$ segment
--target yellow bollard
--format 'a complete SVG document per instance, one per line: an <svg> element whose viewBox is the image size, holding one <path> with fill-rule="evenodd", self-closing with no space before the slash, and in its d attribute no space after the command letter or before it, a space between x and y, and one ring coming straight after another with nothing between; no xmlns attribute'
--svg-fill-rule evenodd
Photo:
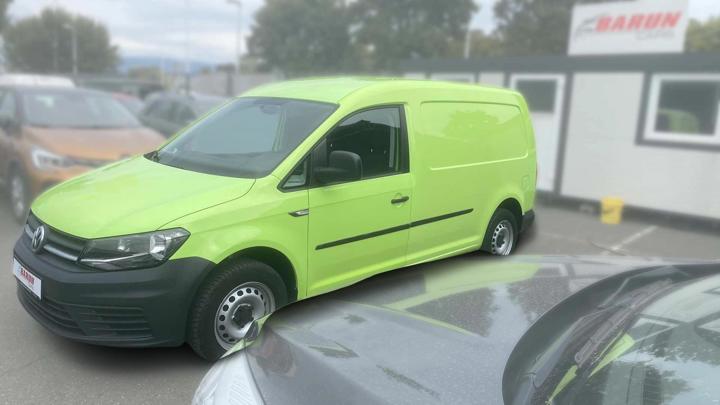
<svg viewBox="0 0 720 405"><path fill-rule="evenodd" d="M617 224L621 223L624 204L624 202L621 198L617 197L606 197L601 199L601 222L605 224Z"/></svg>

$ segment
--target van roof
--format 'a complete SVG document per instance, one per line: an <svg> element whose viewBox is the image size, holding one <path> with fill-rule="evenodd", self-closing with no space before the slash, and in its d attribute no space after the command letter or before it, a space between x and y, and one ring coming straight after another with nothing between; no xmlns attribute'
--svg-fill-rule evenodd
<svg viewBox="0 0 720 405"><path fill-rule="evenodd" d="M490 91L511 92L504 89L483 86L476 84L468 84L451 82L383 77L331 77L329 78L313 78L273 83L261 86L244 93L243 97L271 97L292 98L334 103L339 103L347 97L362 90L392 90L427 89L447 90L456 89L471 89L475 90L482 89Z"/></svg>

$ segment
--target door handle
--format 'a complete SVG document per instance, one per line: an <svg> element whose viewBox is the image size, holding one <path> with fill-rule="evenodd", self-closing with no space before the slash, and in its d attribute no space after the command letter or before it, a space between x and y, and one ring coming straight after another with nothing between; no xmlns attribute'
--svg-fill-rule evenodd
<svg viewBox="0 0 720 405"><path fill-rule="evenodd" d="M307 216L309 213L309 209L303 209L295 211L288 213L293 217L298 217Z"/></svg>
<svg viewBox="0 0 720 405"><path fill-rule="evenodd" d="M395 198L391 200L391 204L395 205L397 204L401 204L406 202L411 198L408 196L404 196L396 198Z"/></svg>

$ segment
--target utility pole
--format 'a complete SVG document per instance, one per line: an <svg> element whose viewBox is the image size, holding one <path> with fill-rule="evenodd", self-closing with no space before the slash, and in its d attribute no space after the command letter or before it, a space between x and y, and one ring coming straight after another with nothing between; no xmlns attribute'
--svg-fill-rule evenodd
<svg viewBox="0 0 720 405"><path fill-rule="evenodd" d="M235 47L236 49L236 56L235 71L236 75L239 75L241 70L242 44L242 30L243 26L242 9L242 5L241 0L227 0L227 3L237 6L237 16L236 39Z"/></svg>
<svg viewBox="0 0 720 405"><path fill-rule="evenodd" d="M184 75L185 79L184 83L185 91L189 96L191 90L190 73L189 48L189 39L188 12L189 14L188 0L184 0L184 16L183 20L184 30Z"/></svg>
<svg viewBox="0 0 720 405"><path fill-rule="evenodd" d="M75 25L70 23L66 23L62 27L70 31L71 35L72 71L73 77L76 78L78 74L78 52L77 35L77 31Z"/></svg>
<svg viewBox="0 0 720 405"><path fill-rule="evenodd" d="M465 37L464 46L464 50L463 54L465 60L470 58L471 47L472 31L469 24L468 25L468 26Z"/></svg>

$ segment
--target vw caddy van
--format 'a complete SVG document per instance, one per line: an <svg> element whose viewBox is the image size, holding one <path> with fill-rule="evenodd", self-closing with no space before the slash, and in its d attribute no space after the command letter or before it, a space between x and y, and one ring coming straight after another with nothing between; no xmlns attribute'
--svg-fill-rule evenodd
<svg viewBox="0 0 720 405"><path fill-rule="evenodd" d="M258 319L286 304L333 290L385 271L481 249L496 255L509 255L516 246L520 233L532 223L536 176L535 142L525 101L517 92L471 85L409 80L340 78L291 81L260 87L232 100L180 132L158 150L89 172L46 191L33 204L23 234L14 247L13 271L17 278L19 301L34 318L55 333L78 341L111 346L172 346L188 342L201 357L214 360L244 337Z"/></svg>

